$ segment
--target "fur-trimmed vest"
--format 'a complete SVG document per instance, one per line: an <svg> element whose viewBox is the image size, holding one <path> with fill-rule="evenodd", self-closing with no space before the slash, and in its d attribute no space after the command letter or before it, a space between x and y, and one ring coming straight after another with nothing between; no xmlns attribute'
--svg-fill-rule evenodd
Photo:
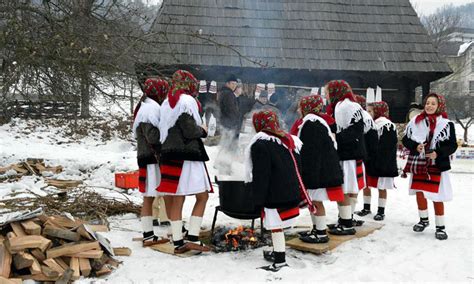
<svg viewBox="0 0 474 284"><path fill-rule="evenodd" d="M380 117L375 122L377 139L374 146L375 150L374 155L370 158L370 162L366 164L367 172L370 176L379 177L394 177L398 176L397 157L397 145L398 141L396 127L391 121L384 117Z"/></svg>
<svg viewBox="0 0 474 284"><path fill-rule="evenodd" d="M293 161L288 149L281 142L278 138L269 135L259 131L256 135L246 151L246 170L248 171L246 181L251 182L252 186L254 200L257 207L276 208L288 208L297 206L301 199L298 180ZM298 153L298 147L293 153L300 169L301 169L300 157ZM294 136L299 142L299 147L301 147L301 143L298 138Z"/></svg>
<svg viewBox="0 0 474 284"><path fill-rule="evenodd" d="M456 137L454 123L448 120L438 116L433 138L430 145L426 145L426 149L434 150L437 154L437 158L435 160L435 165L441 172L446 171L451 169L450 162L450 156L456 151L458 146L456 141ZM422 143L426 143L429 132L428 123L426 119L417 124L415 122L416 116L408 123L402 142L405 147L410 150L410 154L414 155L418 155L417 146Z"/></svg>
<svg viewBox="0 0 474 284"><path fill-rule="evenodd" d="M338 146L338 153L341 161L348 160L356 160L365 159L366 155L364 136L364 129L365 125L362 112L363 110L358 104L346 99L338 103L335 108L335 118L338 130L337 129L336 138Z"/></svg>
<svg viewBox="0 0 474 284"><path fill-rule="evenodd" d="M314 189L340 186L343 182L343 173L339 161L339 157L336 149L337 145L331 136L332 134L330 129L326 122L322 119L313 114L305 115L298 134L303 144L301 151L302 171L302 178L307 189Z"/></svg>

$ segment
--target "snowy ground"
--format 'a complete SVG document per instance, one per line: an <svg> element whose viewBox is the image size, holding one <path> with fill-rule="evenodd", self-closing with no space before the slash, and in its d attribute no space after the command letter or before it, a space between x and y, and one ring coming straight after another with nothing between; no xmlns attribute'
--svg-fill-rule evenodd
<svg viewBox="0 0 474 284"><path fill-rule="evenodd" d="M132 242L132 238L141 236L139 220L135 215L116 216L111 218L111 232L105 234L115 246L127 246L133 250L131 257L120 257L124 264L105 279L81 279L79 283L140 283L179 282L208 282L212 281L243 282L283 281L287 282L346 281L455 281L474 282L473 239L473 193L474 161L454 160L452 178L454 185L454 200L446 204L446 222L449 238L446 242L434 239L434 224L424 233L414 233L411 228L418 219L415 198L408 196L407 179L396 179L397 190L389 192L385 226L380 230L362 239L347 242L331 252L321 256L303 253L289 249L287 259L290 267L277 273L266 272L255 268L266 264L262 257L262 249L235 253L205 254L189 258L181 258L142 248L140 242ZM116 138L103 143L96 136L78 140L69 139L60 127L37 127L29 131L22 131L28 128L25 121L17 120L12 124L0 126L0 167L28 158L45 158L50 165L63 165L66 170L57 177L68 179L84 179L87 184L102 187L95 189L105 195L121 197L119 190L113 187L114 172L133 170L136 166L133 142ZM45 183L42 178L26 177L13 183L0 183L0 200L13 192L24 192L29 189L40 194ZM217 194L212 193L202 226L210 228L215 207L219 202ZM235 220L220 214L218 218L218 225L230 226L251 223ZM336 220L336 205L327 203L328 221ZM297 225L310 225L310 217L304 210ZM208 166L212 170L212 162L218 151L217 147L207 147L211 161ZM185 217L190 215L192 203L192 197L185 204ZM141 202L140 196L136 190L128 193L133 200ZM430 218L434 222L433 209L430 203ZM376 201L374 197L372 211L376 210ZM362 206L362 196L358 207Z"/></svg>

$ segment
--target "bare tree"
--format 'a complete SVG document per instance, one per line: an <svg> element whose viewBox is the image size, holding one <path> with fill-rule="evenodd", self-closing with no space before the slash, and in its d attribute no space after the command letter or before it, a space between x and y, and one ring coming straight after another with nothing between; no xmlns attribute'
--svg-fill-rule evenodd
<svg viewBox="0 0 474 284"><path fill-rule="evenodd" d="M470 126L474 124L474 97L470 96L460 97L454 97L450 96L447 106L449 111L454 117L456 121L464 130L463 139L466 144L469 142L468 137L468 131Z"/></svg>
<svg viewBox="0 0 474 284"><path fill-rule="evenodd" d="M462 17L460 12L452 5L446 5L442 7L437 9L436 12L430 15L421 17L421 21L426 29L429 35L432 37L435 47L438 47L449 39L449 35L454 28L458 27L462 21Z"/></svg>

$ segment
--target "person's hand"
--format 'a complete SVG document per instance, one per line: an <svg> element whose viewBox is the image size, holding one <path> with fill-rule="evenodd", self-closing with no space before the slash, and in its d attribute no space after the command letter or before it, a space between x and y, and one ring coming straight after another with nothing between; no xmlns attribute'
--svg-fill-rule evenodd
<svg viewBox="0 0 474 284"><path fill-rule="evenodd" d="M435 160L437 157L437 153L434 151L428 154L426 154L426 157L432 160Z"/></svg>
<svg viewBox="0 0 474 284"><path fill-rule="evenodd" d="M424 148L426 144L419 144L417 147L417 151L420 153L422 153L424 150Z"/></svg>
<svg viewBox="0 0 474 284"><path fill-rule="evenodd" d="M206 133L208 132L208 129L206 125L204 123L203 125L202 123L201 128L203 128Z"/></svg>

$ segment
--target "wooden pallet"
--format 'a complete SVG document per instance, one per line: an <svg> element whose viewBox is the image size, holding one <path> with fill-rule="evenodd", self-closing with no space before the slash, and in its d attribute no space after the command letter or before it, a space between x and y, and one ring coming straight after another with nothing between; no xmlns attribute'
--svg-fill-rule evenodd
<svg viewBox="0 0 474 284"><path fill-rule="evenodd" d="M174 255L185 258L185 257L189 257L197 255L202 253L203 252L199 251L192 250L184 253L178 254L177 255L174 251L175 247L170 243L164 243L166 244L161 244L150 246L151 249L164 253Z"/></svg>
<svg viewBox="0 0 474 284"><path fill-rule="evenodd" d="M294 249L301 251L313 253L318 255L334 249L338 246L345 242L349 241L353 239L366 237L366 236L383 227L384 225L383 223L365 222L363 226L360 227L356 227L356 234L349 236L341 236L329 235L330 239L329 243L321 244L312 244L303 242L297 237L290 240L286 242L286 245Z"/></svg>

